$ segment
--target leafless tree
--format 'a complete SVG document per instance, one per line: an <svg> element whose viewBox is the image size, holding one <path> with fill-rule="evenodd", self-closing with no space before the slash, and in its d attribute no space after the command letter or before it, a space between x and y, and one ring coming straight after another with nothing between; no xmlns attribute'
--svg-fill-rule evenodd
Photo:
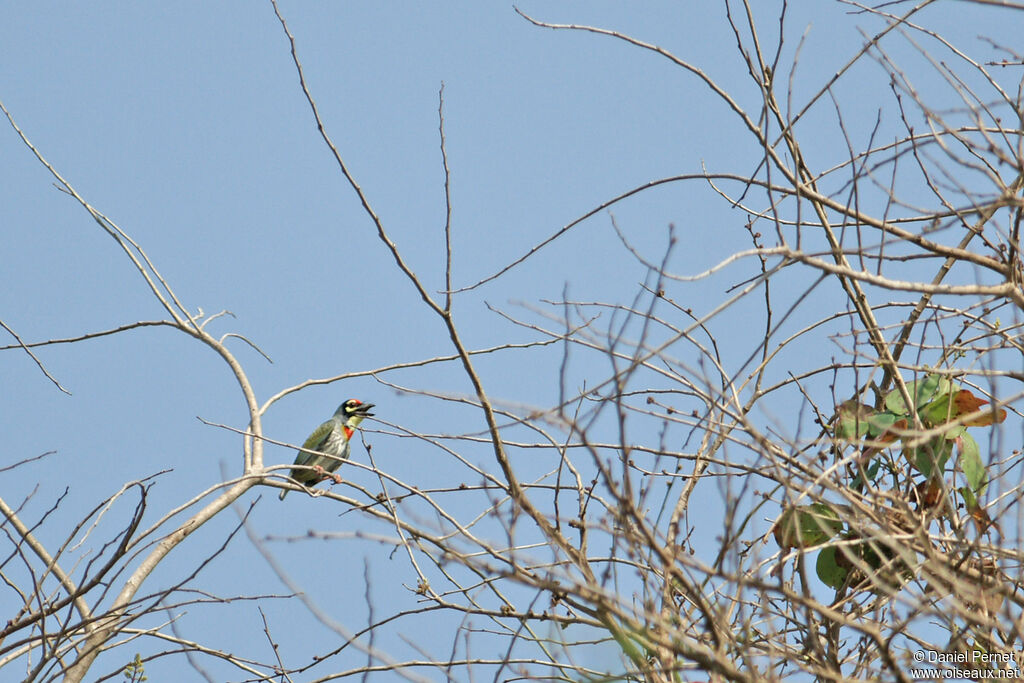
<svg viewBox="0 0 1024 683"><path fill-rule="evenodd" d="M412 679L466 680L477 671L501 680L912 680L921 669L1018 670L1024 645L1021 587L1021 449L1004 431L1019 419L1022 291L1019 238L1024 202L1024 63L1013 47L982 39L963 45L929 25L936 8L979 22L1021 22L1024 5L1008 2L842 4L865 31L860 49L823 82L803 82L802 18L784 2L767 11L748 0L722 4L748 87L727 91L696 56L680 55L610 28L557 24L520 13L540 30L588 32L597 40L620 41L674 66L696 94L726 104L751 153L740 162L717 158L688 174L654 179L596 206L481 282L458 288L452 277L452 215L442 102L439 155L445 171L445 282L428 283L414 271L334 142L303 73L300 42L275 4L304 95L324 143L411 291L442 325L451 354L297 383L264 400L257 397L240 361L207 325L217 317L193 313L136 242L75 190L22 134L23 142L134 265L167 317L67 339L9 344L8 353L27 353L47 372L34 351L146 326L168 326L213 349L234 374L249 424L232 426L244 445L244 462L220 484L155 513L146 504L151 480L132 481L79 517L56 548L43 546L37 534L49 515L26 523L17 507L1 500L7 551L1 564L7 592L21 604L0 632L0 668L18 667L28 681L119 677L143 638L165 642L170 654L227 661L244 681L331 680L390 671ZM366 627L335 623L279 566L279 546L250 524L242 501L260 505L253 491L289 486L287 465L265 463L262 417L281 398L315 384L333 383L372 375L380 384L436 403L438 433L414 432L381 417L364 431L365 452L378 486L317 491L318 504L361 516L360 533L309 532L334 544L393 549L408 565L415 605L376 615ZM343 644L303 664L290 663L273 642L278 625L263 617L267 641L262 659L195 642L153 617L208 597L191 590L192 576L162 584L153 572L190 534L221 514L237 520L216 557L235 533L245 534L293 593L245 597L262 602L282 597L303 602L311 619L340 636ZM627 304L569 297L491 312L527 334L528 341L475 350L465 343L455 303L469 292L529 266L534 255L587 220L608 220L621 238L622 257L649 272ZM677 273L672 258L687 238L686 215L665 229L665 250L646 254L614 216L617 203L663 185L697 185L718 203L730 256L696 273ZM523 370L543 360L561 368L552 381L558 401L524 406L491 394L479 364L496 360ZM372 448L423 447L465 474L448 488L426 489L376 464ZM380 640L422 623L450 625L451 650L399 659ZM461 395L403 383L403 371L436 363L462 375L472 390ZM846 82L866 63L880 76L869 93ZM805 136L810 117L831 121L831 140ZM697 284L725 291L720 300L694 299ZM878 103L866 117L856 106L862 98ZM468 407L475 426L459 426Z"/></svg>

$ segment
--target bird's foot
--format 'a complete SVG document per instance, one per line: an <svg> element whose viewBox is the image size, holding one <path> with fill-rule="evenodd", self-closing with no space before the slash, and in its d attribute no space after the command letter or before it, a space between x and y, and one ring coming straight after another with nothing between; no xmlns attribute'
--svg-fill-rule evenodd
<svg viewBox="0 0 1024 683"><path fill-rule="evenodd" d="M335 473L330 473L324 470L321 466L318 465L313 468L318 476L317 483L328 480L328 479L332 480L334 484L339 484L343 482L341 476Z"/></svg>

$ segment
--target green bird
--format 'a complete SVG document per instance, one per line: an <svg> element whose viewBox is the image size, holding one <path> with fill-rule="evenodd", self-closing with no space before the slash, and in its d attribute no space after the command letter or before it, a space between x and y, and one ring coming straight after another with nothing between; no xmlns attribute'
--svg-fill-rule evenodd
<svg viewBox="0 0 1024 683"><path fill-rule="evenodd" d="M306 439L297 455L293 465L305 467L293 468L290 472L290 477L301 485L312 485L331 477L337 483L341 483L340 475L333 474L350 455L350 440L356 429L365 417L372 416L369 410L375 406L371 403L363 403L356 399L349 399L339 406L333 416L321 425ZM283 500L288 493L288 489L283 489L278 497Z"/></svg>

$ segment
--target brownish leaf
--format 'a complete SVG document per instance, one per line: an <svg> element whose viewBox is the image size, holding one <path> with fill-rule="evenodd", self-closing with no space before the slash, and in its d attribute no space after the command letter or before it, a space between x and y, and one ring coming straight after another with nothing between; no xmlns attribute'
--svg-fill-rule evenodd
<svg viewBox="0 0 1024 683"><path fill-rule="evenodd" d="M988 405L989 401L981 399L965 388L954 395L955 416L977 413L983 406ZM988 426L997 422L1002 423L1006 418L1007 414L1005 409L999 409L996 415L992 410L986 410L970 420L964 421L964 426Z"/></svg>
<svg viewBox="0 0 1024 683"><path fill-rule="evenodd" d="M985 508L980 505L976 505L967 509L968 513L976 525L979 534L982 534L991 526L1001 533L998 523L990 517Z"/></svg>
<svg viewBox="0 0 1024 683"><path fill-rule="evenodd" d="M877 437L870 439L872 445L864 449L860 459L861 464L869 461L886 447L885 445L895 441L905 434L908 429L908 421L904 418L901 419L892 424L890 428Z"/></svg>
<svg viewBox="0 0 1024 683"><path fill-rule="evenodd" d="M943 487L940 481L930 476L927 480L916 485L914 492L914 499L916 503L916 510L919 512L924 509L932 509L940 505L943 499Z"/></svg>
<svg viewBox="0 0 1024 683"><path fill-rule="evenodd" d="M873 441L884 443L890 443L901 437L901 432L905 432L908 428L908 421L904 418L897 421L886 431L874 439Z"/></svg>

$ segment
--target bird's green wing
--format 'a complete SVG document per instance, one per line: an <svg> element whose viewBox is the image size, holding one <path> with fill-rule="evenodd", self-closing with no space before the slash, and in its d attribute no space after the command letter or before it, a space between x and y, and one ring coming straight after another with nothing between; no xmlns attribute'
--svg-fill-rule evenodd
<svg viewBox="0 0 1024 683"><path fill-rule="evenodd" d="M332 421L328 420L319 426L307 439L302 446L302 450L298 454L293 464L298 465L304 465L308 464L310 460L317 457L316 455L306 452L306 450L317 451L322 448L333 427Z"/></svg>

